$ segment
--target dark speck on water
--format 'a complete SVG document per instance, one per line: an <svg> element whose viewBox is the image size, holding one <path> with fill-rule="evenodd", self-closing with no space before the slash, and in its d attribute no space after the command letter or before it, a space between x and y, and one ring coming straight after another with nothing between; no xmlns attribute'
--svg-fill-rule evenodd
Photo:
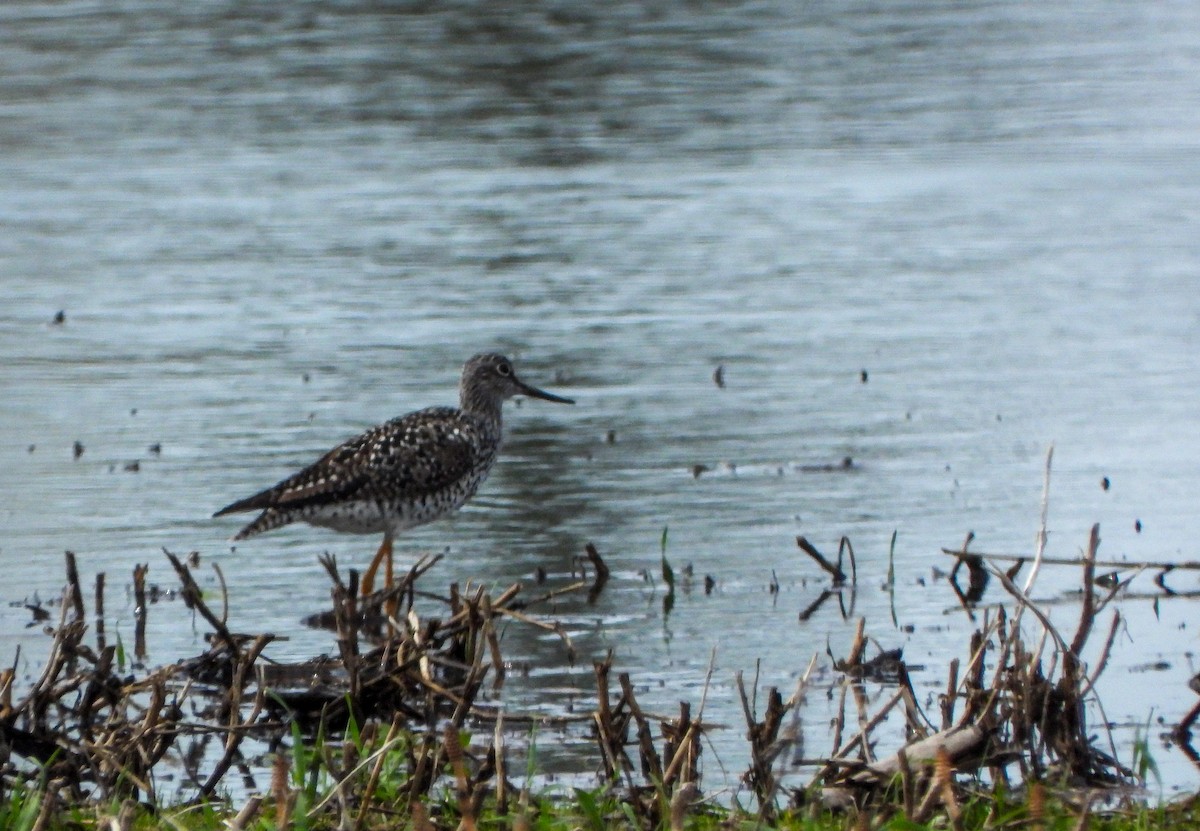
<svg viewBox="0 0 1200 831"><path fill-rule="evenodd" d="M1111 485L1109 477L1106 476L1101 479L1101 486L1104 491L1108 491Z"/></svg>
<svg viewBox="0 0 1200 831"><path fill-rule="evenodd" d="M73 444L73 458L77 459L82 456L85 451L85 449L82 443L76 440Z"/></svg>

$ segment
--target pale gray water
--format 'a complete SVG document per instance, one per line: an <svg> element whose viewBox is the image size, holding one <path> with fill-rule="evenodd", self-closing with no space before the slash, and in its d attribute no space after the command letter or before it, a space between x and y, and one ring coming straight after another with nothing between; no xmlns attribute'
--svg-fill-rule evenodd
<svg viewBox="0 0 1200 831"><path fill-rule="evenodd" d="M938 690L950 655L965 655L969 630L945 587L919 584L972 529L978 550L1029 551L1037 525L1044 448L1055 442L1050 554L1073 556L1100 521L1106 558L1196 560L1200 380L1200 8L1192 4L799 4L769 1L739 4L370 4L12 2L0 8L0 553L5 575L0 646L33 668L44 645L20 601L59 593L64 548L78 552L85 581L109 573L111 625L130 638L129 570L149 561L152 581L175 584L159 548L200 551L230 578L233 627L290 633L273 655L304 658L333 644L296 623L327 600L320 551L363 567L378 542L295 526L229 549L237 520L208 518L222 504L269 484L360 429L415 407L452 402L460 362L482 348L513 352L527 381L579 399L574 409L534 401L509 409L507 456L476 501L454 519L411 533L401 551L451 550L430 582L528 583L540 565L560 587L587 540L601 548L616 576L597 606L560 605L583 659L569 668L555 639L510 628L507 648L534 671L504 688L506 702L556 712L592 691L590 659L612 649L658 711L699 700L713 645L718 647L709 714L732 727L715 737L706 785L733 784L745 761L732 675L739 668L790 690L814 651L843 654L854 627L829 606L805 624L796 620L823 582L793 542L802 533L832 554L842 533L854 541L862 580L856 608L885 647L904 645L922 689ZM1151 713L1173 723L1189 708L1194 606L1134 603L1101 692L1121 742ZM672 562L717 578L716 594L684 593L668 621L639 571L656 572L663 525ZM196 651L198 640L181 610L167 606L150 613L152 661ZM897 530L898 617L915 632L894 631L883 583L891 532ZM1176 751L1153 745L1168 786L1195 789L1198 777ZM827 751L824 696L815 696L806 727L811 752ZM1075 587L1076 575L1046 571L1040 596ZM847 456L860 467L851 474L799 471ZM1055 608L1070 631L1076 607ZM1133 671L1162 658L1170 670Z"/></svg>

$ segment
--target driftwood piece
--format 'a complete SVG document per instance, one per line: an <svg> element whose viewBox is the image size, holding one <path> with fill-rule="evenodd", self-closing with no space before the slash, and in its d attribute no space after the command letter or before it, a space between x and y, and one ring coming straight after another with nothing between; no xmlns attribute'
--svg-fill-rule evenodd
<svg viewBox="0 0 1200 831"><path fill-rule="evenodd" d="M860 784L888 782L902 771L901 753L906 760L909 767L934 762L940 750L944 750L954 765L972 767L984 754L990 732L978 724L944 730L905 746L902 750L887 758L875 762L850 776L851 781Z"/></svg>

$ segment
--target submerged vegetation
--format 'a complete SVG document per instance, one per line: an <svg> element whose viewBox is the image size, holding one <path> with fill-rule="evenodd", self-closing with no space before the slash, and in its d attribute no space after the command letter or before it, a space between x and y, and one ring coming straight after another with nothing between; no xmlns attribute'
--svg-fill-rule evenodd
<svg viewBox="0 0 1200 831"><path fill-rule="evenodd" d="M103 581L97 581L95 625L90 626L74 557L67 557L67 586L41 674L19 692L11 668L0 679L0 827L25 831L59 828L416 829L897 828L1191 828L1200 823L1196 805L1146 806L1141 789L1157 768L1144 732L1126 765L1087 721L1088 703L1111 654L1122 617L1110 604L1129 582L1096 580L1098 526L1077 566L1081 573L1080 613L1074 633L1062 633L1029 598L1046 543L1044 529L1022 587L1016 584L1024 561L1004 571L963 543L949 577L974 628L960 656L950 661L943 693L921 706L901 650L868 651L871 640L862 619L844 657L830 656L837 681L821 691L838 701L827 753L814 753L804 742L801 717L818 655L790 694L735 676L750 761L733 793L706 793L701 762L707 734L719 726L706 721L707 683L698 702L681 701L677 715L653 714L640 707L630 674L616 670L612 654L594 661L595 697L573 714L552 721L489 704L480 691L504 683L501 626L530 626L554 635L571 661L576 650L564 626L539 610L568 592L594 600L611 576L595 546L586 547L592 577L533 598L518 584L497 593L452 585L444 596L423 590L420 579L439 558L426 558L387 591L360 598L355 571L344 583L333 560L323 561L331 580L332 608L306 622L335 632L338 655L290 665L267 662L262 655L273 636L236 634L210 607L192 575L196 564L164 552L179 579L181 601L208 625L205 653L158 669L133 671L123 643L107 643L102 623ZM550 723L586 734L594 746L594 775L566 785L546 778L538 760L539 731ZM852 545L843 538L835 564L804 538L797 542L832 578L824 599L858 576ZM665 615L670 614L676 584L664 527L660 542ZM134 652L144 654L145 568L133 574L140 618ZM999 582L1008 600L981 604L990 582ZM895 690L873 706L866 685ZM1087 648L1096 623L1106 634L1098 648ZM965 568L969 586L960 589L957 575Z"/></svg>

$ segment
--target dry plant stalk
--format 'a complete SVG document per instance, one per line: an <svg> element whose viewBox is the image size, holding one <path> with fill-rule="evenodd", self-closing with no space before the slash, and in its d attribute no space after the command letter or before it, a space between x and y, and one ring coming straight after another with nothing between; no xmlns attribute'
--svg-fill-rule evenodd
<svg viewBox="0 0 1200 831"><path fill-rule="evenodd" d="M972 635L968 661L950 663L947 684L940 700L941 731L921 738L925 719L901 671L901 690L867 719L859 708L860 732L844 743L840 728L846 717L845 686L835 723L835 751L818 776L817 783L852 791L861 805L883 797L885 786L899 776L906 816L917 822L928 822L934 810L942 810L953 827L961 822L960 798L954 780L954 770L990 770L995 781L1007 780L1007 768L1016 763L1024 778L1032 782L1053 772L1071 782L1090 786L1131 781L1132 773L1090 743L1085 702L1107 662L1121 617L1115 614L1095 666L1089 673L1085 657L1096 614L1113 598L1120 587L1110 588L1106 596L1097 598L1094 577L1100 538L1098 525L1092 527L1081 568L1082 598L1076 631L1068 638L1059 633L1044 610L1029 597L1044 554L1050 458L1048 454L1041 526L1037 536L1036 560L1023 589L1014 584L1015 571L1003 571L988 562L987 555L968 555L974 567L997 579L1016 604L1011 617L1003 604L987 611L982 627ZM899 697L905 701L908 727L917 735L893 756L874 763L863 753L854 761L847 754L855 748L879 741L872 734ZM860 677L865 637L861 621L847 659L834 665L851 677ZM911 807L918 766L932 763L933 774L919 805ZM1035 644L1026 643L1021 620L1026 610L1039 628ZM1036 787L1031 794L1031 813L1036 820L1041 792ZM970 535L958 553L965 562Z"/></svg>
<svg viewBox="0 0 1200 831"><path fill-rule="evenodd" d="M179 596L211 629L210 648L199 656L129 678L116 645L87 646L88 623L76 560L68 556L68 581L58 623L49 627L49 653L39 675L18 700L11 669L0 672L0 730L6 761L23 759L45 766L47 787L41 806L44 825L63 804L109 803L126 799L156 803L154 768L184 740L194 743L183 758L198 801L212 797L235 765L245 767L241 749L247 738L281 743L289 739L293 720L305 735L334 736L353 717L368 736L382 720L392 725L377 757L360 760L353 745L323 745L312 764L326 768L338 784L314 809L342 811L342 825L361 829L382 772L384 755L396 748L405 726L449 723L458 734L468 717L492 717L474 702L489 669L504 668L495 622L502 616L554 630L527 610L540 599L521 604L519 584L493 596L480 587L452 596L448 615L417 620L415 580L441 557L424 560L399 580L390 598L407 609L378 647L364 648L379 629L374 598L362 611L353 574L350 589L334 576L330 621L338 633L340 660L292 665L268 664L259 659L274 636L234 634L223 615L212 612L184 559L164 551L183 588ZM407 746L412 766L405 797L411 806L423 799L442 777L441 760L452 757L466 825L476 819L503 757L494 745L481 762L443 745L440 729L428 728ZM294 816L296 793L289 787L287 753L277 754L271 785L278 825L285 826ZM148 617L146 566L137 567L134 580L139 626ZM215 762L201 774L193 760L214 737L220 744ZM32 765L4 767L4 785L33 780ZM245 804L240 823L249 823L260 808L252 801ZM96 599L102 598L103 581L98 579Z"/></svg>
<svg viewBox="0 0 1200 831"><path fill-rule="evenodd" d="M325 748L317 758L339 782L335 791L309 812L340 805L343 825L362 831L371 812L408 814L416 828L433 827L423 802L439 783L454 787L462 828L474 828L493 782L500 805L507 800L501 723L506 714L475 704L489 670L499 685L505 668L498 628L505 621L559 634L569 657L574 649L561 624L536 617L530 608L568 593L595 590L583 582L525 601L518 583L495 595L470 583L442 597L417 590L417 579L441 557L423 559L388 592L360 600L354 572L345 586L330 559L332 607L325 622L337 633L338 657L324 664L272 665L260 659L272 636L235 634L206 604L188 566L166 551L183 587L182 600L213 629L209 651L129 683L114 646L89 647L77 564L55 626L47 662L24 696L14 701L11 669L0 675L0 727L13 756L47 764L46 822L61 805L86 800L155 799L153 769L182 738L212 737L221 742L215 768L196 779L197 798L208 798L240 760L246 738L287 740L293 720L305 735L335 736L352 719L375 739L390 724L382 743L364 739L364 750ZM953 826L961 821L955 771L991 770L999 780L1014 763L1030 778L1055 770L1085 782L1119 779L1130 774L1090 746L1083 702L1107 662L1120 618L1115 617L1098 660L1090 671L1085 660L1094 617L1113 596L1096 596L1090 580L1097 560L1099 528L1093 528L1084 568L1084 599L1075 633L1065 638L1030 597L1032 582L1018 589L1014 573L989 570L1014 600L1016 609L986 608L964 659L951 662L936 728L921 709L898 651L867 659L866 621L859 620L847 658L834 664L844 674L830 757L823 761L817 784L840 788L866 808L899 776L905 815L916 821L941 810ZM595 664L596 709L590 715L606 779L624 792L643 826L679 828L699 793L699 762L705 730L703 697L696 716L685 701L674 718L642 711L627 672L618 674L619 692L611 686L612 655ZM756 680L749 689L739 673L737 684L750 743L751 762L744 778L766 819L772 816L784 773L779 761L800 738L799 709L804 680L786 703L774 687L759 701ZM397 806L374 806L386 756L402 751L408 768ZM286 753L278 754L271 789L279 826L292 820L296 795L289 786ZM903 704L905 743L891 755L874 756L880 725ZM495 724L487 753L458 744L469 719ZM866 695L865 682L881 680L898 688L881 703ZM530 825L528 794L522 791L512 822L515 829ZM1029 644L1020 622L1027 609L1040 635ZM145 567L139 568L140 617L145 618ZM204 714L202 726L183 719L185 708ZM846 739L848 710L858 729ZM258 809L247 802L245 825Z"/></svg>

